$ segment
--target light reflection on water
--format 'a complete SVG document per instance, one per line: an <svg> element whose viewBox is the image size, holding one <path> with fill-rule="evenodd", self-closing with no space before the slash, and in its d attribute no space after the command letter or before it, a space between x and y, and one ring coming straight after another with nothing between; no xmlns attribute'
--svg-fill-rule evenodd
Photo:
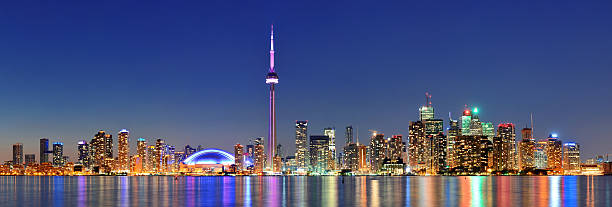
<svg viewBox="0 0 612 207"><path fill-rule="evenodd" d="M176 179L172 177L51 177L1 176L0 181L0 200L3 206L164 206L172 205L177 206L463 206L467 207L496 206L610 206L612 197L612 177L608 176L589 177L585 176L515 177L506 176L422 177L380 177L376 176L340 177L182 177Z"/></svg>

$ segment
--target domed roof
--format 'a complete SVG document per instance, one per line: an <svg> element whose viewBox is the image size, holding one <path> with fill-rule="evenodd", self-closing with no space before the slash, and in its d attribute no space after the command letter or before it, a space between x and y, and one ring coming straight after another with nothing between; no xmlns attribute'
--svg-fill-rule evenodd
<svg viewBox="0 0 612 207"><path fill-rule="evenodd" d="M235 163L235 160L234 156L227 152L219 149L214 149L205 149L195 153L184 160L183 163L187 165L206 164L215 164L230 165Z"/></svg>

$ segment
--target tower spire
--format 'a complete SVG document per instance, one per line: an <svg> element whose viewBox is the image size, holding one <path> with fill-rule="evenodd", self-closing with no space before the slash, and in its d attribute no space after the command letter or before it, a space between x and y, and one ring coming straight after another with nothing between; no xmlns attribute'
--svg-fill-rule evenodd
<svg viewBox="0 0 612 207"><path fill-rule="evenodd" d="M270 71L268 71L272 73L275 72L274 67L274 38L273 25L271 25L270 42Z"/></svg>

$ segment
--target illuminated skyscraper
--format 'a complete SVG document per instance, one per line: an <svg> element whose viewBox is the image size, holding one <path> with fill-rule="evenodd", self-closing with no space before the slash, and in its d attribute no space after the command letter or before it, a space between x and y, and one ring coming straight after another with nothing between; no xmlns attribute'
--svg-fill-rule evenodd
<svg viewBox="0 0 612 207"><path fill-rule="evenodd" d="M147 148L146 163L146 167L145 171L150 172L155 172L155 171L158 167L158 163L156 159L157 157L156 153L156 149L155 145L149 145Z"/></svg>
<svg viewBox="0 0 612 207"><path fill-rule="evenodd" d="M84 166L85 167L89 167L90 165L90 156L89 147L88 143L84 140L80 140L77 147L78 149L78 158L77 162Z"/></svg>
<svg viewBox="0 0 612 207"><path fill-rule="evenodd" d="M385 156L391 160L391 162L396 163L401 160L401 156L403 144L402 135L394 135L388 140L387 145L387 156Z"/></svg>
<svg viewBox="0 0 612 207"><path fill-rule="evenodd" d="M437 133L439 134L433 135L428 135L429 142L431 143L430 155L428 161L428 174L440 174L446 171L447 167L446 163L447 151L447 137L441 132Z"/></svg>
<svg viewBox="0 0 612 207"><path fill-rule="evenodd" d="M494 155L493 164L493 169L496 171L507 171L518 170L518 165L516 155L515 129L513 123L499 124L497 134L493 141L493 157Z"/></svg>
<svg viewBox="0 0 612 207"><path fill-rule="evenodd" d="M105 134L104 139L104 150L105 158L108 159L112 159L114 158L113 147L113 139L111 134Z"/></svg>
<svg viewBox="0 0 612 207"><path fill-rule="evenodd" d="M471 117L471 112L469 109L465 109L461 118L461 135L462 135L466 136L471 135L470 130L471 121L472 115Z"/></svg>
<svg viewBox="0 0 612 207"><path fill-rule="evenodd" d="M375 132L373 132L372 135L370 142L370 164L371 172L376 173L382 168L383 162L386 156L387 146L386 141L384 138L384 134Z"/></svg>
<svg viewBox="0 0 612 207"><path fill-rule="evenodd" d="M296 155L296 160L297 168L300 169L306 169L308 166L308 140L307 130L308 126L308 121L296 121Z"/></svg>
<svg viewBox="0 0 612 207"><path fill-rule="evenodd" d="M428 146L428 142L425 130L425 126L423 122L419 121L414 122L410 122L409 127L409 148L408 152L409 160L409 166L413 172L418 172L425 169L426 163L428 159L430 152L430 147Z"/></svg>
<svg viewBox="0 0 612 207"><path fill-rule="evenodd" d="M328 136L314 135L310 137L310 158L312 171L319 173L324 173L328 170L330 170L330 161L329 163L330 153L329 142L330 138Z"/></svg>
<svg viewBox="0 0 612 207"><path fill-rule="evenodd" d="M49 162L48 156L49 148L49 140L45 138L41 138L40 140L39 153L40 164L42 164L48 162Z"/></svg>
<svg viewBox="0 0 612 207"><path fill-rule="evenodd" d="M481 146L481 136L462 136L464 135L455 137L454 152L454 160L456 164L453 170L459 173L477 173L481 171Z"/></svg>
<svg viewBox="0 0 612 207"><path fill-rule="evenodd" d="M573 142L568 142L564 144L563 145L563 168L564 174L569 175L579 175L581 172L581 168L580 163L581 165L580 156L580 147L577 143Z"/></svg>
<svg viewBox="0 0 612 207"><path fill-rule="evenodd" d="M118 171L121 172L128 172L130 164L129 163L129 131L125 129L122 129L118 134Z"/></svg>
<svg viewBox="0 0 612 207"><path fill-rule="evenodd" d="M535 142L532 136L532 129L530 128L523 128L521 132L522 132L522 139L519 145L519 156L520 170L524 171L525 170L535 169L534 157L535 155Z"/></svg>
<svg viewBox="0 0 612 207"><path fill-rule="evenodd" d="M242 146L243 145L238 144L234 145L234 150L235 164L238 171L240 171L244 170L244 147Z"/></svg>
<svg viewBox="0 0 612 207"><path fill-rule="evenodd" d="M344 162L345 164L344 169L349 169L353 172L357 172L360 170L359 159L359 144L355 143L351 143L347 145L346 145L344 149Z"/></svg>
<svg viewBox="0 0 612 207"><path fill-rule="evenodd" d="M537 169L545 169L548 167L547 162L547 156L546 151L547 141L545 140L540 140L535 143L534 160L534 167Z"/></svg>
<svg viewBox="0 0 612 207"><path fill-rule="evenodd" d="M148 162L147 144L146 139L142 138L138 138L137 141L137 156L141 157L140 158L141 166L142 164L141 169L142 171L146 171L148 169L147 166Z"/></svg>
<svg viewBox="0 0 612 207"><path fill-rule="evenodd" d="M325 128L324 131L324 135L328 136L329 138L329 152L328 156L329 156L328 160L330 163L330 167L331 169L335 169L335 165L334 167L336 155L335 140L335 128L331 127L333 128Z"/></svg>
<svg viewBox="0 0 612 207"><path fill-rule="evenodd" d="M95 166L103 166L107 158L113 158L108 156L108 151L110 151L106 149L108 145L106 142L109 141L105 138L107 138L107 134L102 130L101 130L96 134L95 133L94 137L90 143L90 148L93 160L92 161L92 165ZM112 149L110 149L111 154L112 156ZM111 142L110 145L112 148L112 144ZM112 138L111 141L112 142Z"/></svg>
<svg viewBox="0 0 612 207"><path fill-rule="evenodd" d="M455 151L454 149L457 136L459 136L461 132L458 121L452 119L449 115L449 127L447 131L447 138L448 142L447 149L447 157L446 161L449 168L453 168L458 165L457 164L454 159L455 155Z"/></svg>
<svg viewBox="0 0 612 207"><path fill-rule="evenodd" d="M59 142L55 142L54 144L53 142L53 166L58 167L60 167L64 165L63 152L63 143Z"/></svg>
<svg viewBox="0 0 612 207"><path fill-rule="evenodd" d="M561 173L562 169L562 143L558 138L557 134L550 134L550 135L547 140L547 144L546 149L548 169L552 170L554 172L553 173L557 174Z"/></svg>
<svg viewBox="0 0 612 207"><path fill-rule="evenodd" d="M164 163L165 159L164 158L166 154L166 145L164 140L162 139L158 139L156 140L155 149L155 171L158 172L163 172L165 171L166 163Z"/></svg>
<svg viewBox="0 0 612 207"><path fill-rule="evenodd" d="M23 147L22 143L17 143L13 145L13 164L16 165L23 165Z"/></svg>
<svg viewBox="0 0 612 207"><path fill-rule="evenodd" d="M277 144L276 139L276 122L275 91L275 87L278 82L278 76L275 71L274 62L274 42L273 27L271 28L270 45L270 68L268 73L266 77L266 84L270 84L270 102L269 107L270 105L269 130L267 151L267 160L268 160L266 168L269 171L274 171L274 167L273 160L276 154L275 149Z"/></svg>
<svg viewBox="0 0 612 207"><path fill-rule="evenodd" d="M255 173L259 173L263 172L266 157L265 152L263 140L263 138L257 138L254 142L254 167L253 169Z"/></svg>
<svg viewBox="0 0 612 207"><path fill-rule="evenodd" d="M426 98L426 104L420 108L419 107L420 121L422 121L434 119L434 109L432 106L430 99L431 99L431 95L428 93L425 94Z"/></svg>

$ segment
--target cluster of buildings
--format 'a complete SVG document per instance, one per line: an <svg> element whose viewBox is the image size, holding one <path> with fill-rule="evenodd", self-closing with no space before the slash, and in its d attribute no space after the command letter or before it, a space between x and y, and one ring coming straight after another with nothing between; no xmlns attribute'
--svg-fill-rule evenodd
<svg viewBox="0 0 612 207"><path fill-rule="evenodd" d="M285 157L276 139L276 111L275 92L279 79L274 66L273 31L270 38L270 67L266 77L266 83L269 87L269 130L267 141L262 137L255 138L247 145L235 144L233 154L217 149L192 148L188 145L181 151L159 139L149 145L144 138L138 138L136 154L130 155L129 132L124 129L117 133L117 153L115 157L112 135L102 131L97 132L90 141L82 140L77 143L78 155L74 163L63 153L64 144L60 142L53 143L50 150L48 138L40 139L39 161L37 163L34 154L26 154L24 159L23 145L19 143L13 145L13 159L0 166L0 175L95 175L100 174L145 175L153 174L212 175L234 174L239 175L336 175L340 174L367 175L377 174L386 175L498 175L502 174L553 175L591 175L612 174L612 163L602 155L581 163L580 144L573 142L562 142L555 133L544 139L536 140L533 135L533 127L520 129L521 138L517 141L516 128L513 123L499 123L496 129L492 122L481 121L477 108L463 110L461 117L456 120L449 115L448 126L444 127L445 120L436 118L429 94L425 105L419 108L419 119L408 124L408 138L398 134L389 136L377 131L372 131L368 141L361 144L352 126L345 127L345 146L341 149L336 148L336 131L334 127L324 128L319 135L309 135L308 121L295 121L295 153Z"/></svg>

